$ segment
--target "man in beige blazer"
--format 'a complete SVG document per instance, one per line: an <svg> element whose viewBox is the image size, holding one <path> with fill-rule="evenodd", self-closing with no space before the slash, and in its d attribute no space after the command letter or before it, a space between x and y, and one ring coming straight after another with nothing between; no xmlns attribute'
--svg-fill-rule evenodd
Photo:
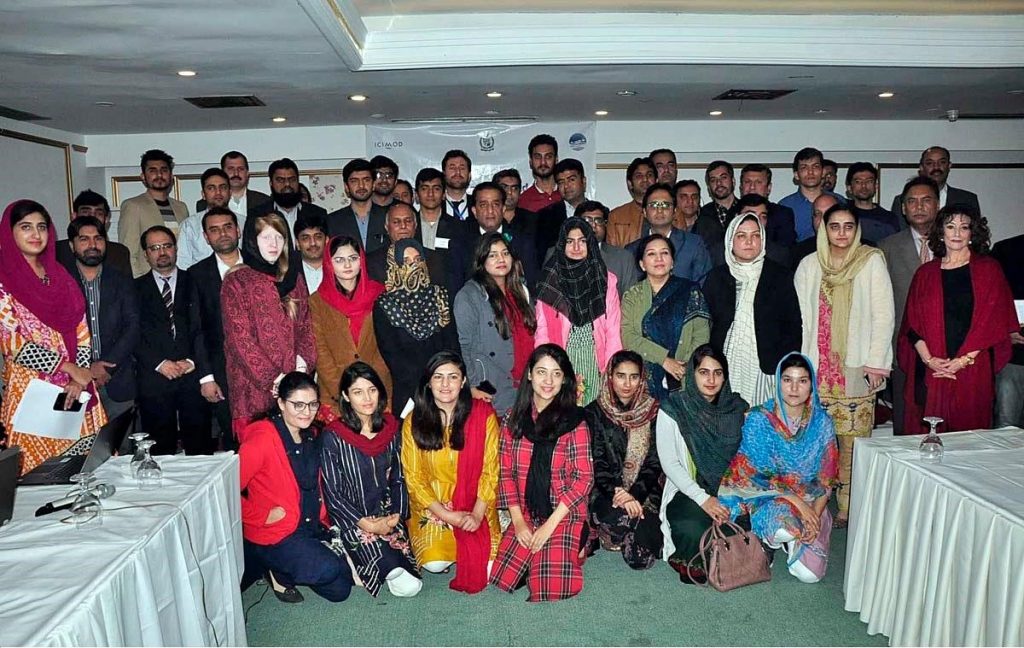
<svg viewBox="0 0 1024 648"><path fill-rule="evenodd" d="M118 240L131 250L131 266L134 277L146 274L150 269L140 243L140 235L152 226L161 225L168 227L177 235L179 224L189 216L188 207L182 202L168 197L174 182L173 169L173 158L162 150L154 149L145 152L141 159L141 180L147 189L144 193L121 202L118 223Z"/></svg>

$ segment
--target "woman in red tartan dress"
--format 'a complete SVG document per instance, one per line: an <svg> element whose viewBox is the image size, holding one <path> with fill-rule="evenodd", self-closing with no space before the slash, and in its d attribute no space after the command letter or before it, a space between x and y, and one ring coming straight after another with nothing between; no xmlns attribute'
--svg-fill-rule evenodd
<svg viewBox="0 0 1024 648"><path fill-rule="evenodd" d="M513 521L501 538L490 581L498 588L510 592L525 584L529 586L529 602L566 599L578 594L583 586L581 550L587 534L587 500L594 481L589 436L582 409L576 406L575 372L565 351L557 345L545 344L536 348L529 358L525 378L520 384L516 401L501 430L500 451L499 507L507 508Z"/></svg>

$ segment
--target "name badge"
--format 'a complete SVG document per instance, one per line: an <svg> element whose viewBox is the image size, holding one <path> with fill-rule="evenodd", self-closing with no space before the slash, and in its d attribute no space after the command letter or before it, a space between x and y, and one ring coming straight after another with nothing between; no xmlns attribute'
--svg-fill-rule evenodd
<svg viewBox="0 0 1024 648"><path fill-rule="evenodd" d="M434 242L435 244L435 249L443 249L447 250L449 247L449 238L436 237Z"/></svg>

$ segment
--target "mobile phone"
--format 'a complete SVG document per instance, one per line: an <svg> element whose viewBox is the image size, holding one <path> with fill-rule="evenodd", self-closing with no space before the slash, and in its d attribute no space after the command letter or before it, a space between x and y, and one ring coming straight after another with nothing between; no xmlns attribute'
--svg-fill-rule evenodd
<svg viewBox="0 0 1024 648"><path fill-rule="evenodd" d="M66 398L67 396L65 392L57 395L54 403L53 410L58 411L68 411L77 412L81 410L83 404L80 400L76 399L70 408L66 410L65 407Z"/></svg>

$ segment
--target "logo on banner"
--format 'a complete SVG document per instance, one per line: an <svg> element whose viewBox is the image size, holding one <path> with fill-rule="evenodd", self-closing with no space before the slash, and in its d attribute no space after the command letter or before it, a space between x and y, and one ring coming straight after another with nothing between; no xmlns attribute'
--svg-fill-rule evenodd
<svg viewBox="0 0 1024 648"><path fill-rule="evenodd" d="M479 147L482 152L490 152L494 150L495 140L493 136L489 137L479 137Z"/></svg>
<svg viewBox="0 0 1024 648"><path fill-rule="evenodd" d="M571 135L569 139L569 145L572 150L577 151L581 151L587 146L587 138L581 133L578 132Z"/></svg>
<svg viewBox="0 0 1024 648"><path fill-rule="evenodd" d="M391 141L379 141L373 143L376 148L391 149L403 148L404 144L402 140L395 140Z"/></svg>

